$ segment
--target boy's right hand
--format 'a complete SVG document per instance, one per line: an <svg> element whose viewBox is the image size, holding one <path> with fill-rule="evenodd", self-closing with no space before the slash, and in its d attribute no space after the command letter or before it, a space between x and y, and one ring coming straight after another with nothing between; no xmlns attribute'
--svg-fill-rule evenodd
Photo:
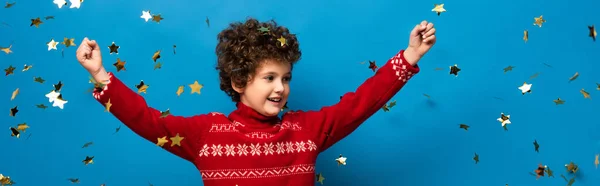
<svg viewBox="0 0 600 186"><path fill-rule="evenodd" d="M102 64L102 58L99 46L95 40L89 40L86 36L83 40L76 52L76 57L79 62L92 76L96 77L100 73L105 71Z"/></svg>

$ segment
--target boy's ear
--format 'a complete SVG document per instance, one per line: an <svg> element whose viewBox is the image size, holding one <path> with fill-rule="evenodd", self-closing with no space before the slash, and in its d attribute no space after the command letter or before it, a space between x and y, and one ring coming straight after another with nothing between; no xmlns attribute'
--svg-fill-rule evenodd
<svg viewBox="0 0 600 186"><path fill-rule="evenodd" d="M237 93L242 94L244 92L245 88L245 85L244 88L240 88L236 86L236 84L232 79L231 84L232 87Z"/></svg>

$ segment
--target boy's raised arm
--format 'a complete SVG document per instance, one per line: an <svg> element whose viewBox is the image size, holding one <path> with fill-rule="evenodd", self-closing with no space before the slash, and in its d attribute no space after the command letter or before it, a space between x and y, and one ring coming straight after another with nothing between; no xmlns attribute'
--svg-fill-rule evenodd
<svg viewBox="0 0 600 186"><path fill-rule="evenodd" d="M193 163L197 153L197 143L199 138L206 127L203 124L206 120L207 115L199 115L191 117L186 117L169 115L165 117L161 117L161 111L155 109L148 106L144 98L125 85L111 73L105 73L109 80L107 81L102 89L97 89L93 92L93 96L105 107L110 101L109 111L119 120L137 134L154 143L161 146L166 150Z"/></svg>
<svg viewBox="0 0 600 186"><path fill-rule="evenodd" d="M413 66L407 62L403 55L404 49L387 61L373 76L368 79L353 92L346 93L337 104L331 106L327 106L317 111L307 111L303 117L304 122L317 134L316 139L321 152L325 150L354 131L361 124L376 112L382 108L419 70L417 65Z"/></svg>

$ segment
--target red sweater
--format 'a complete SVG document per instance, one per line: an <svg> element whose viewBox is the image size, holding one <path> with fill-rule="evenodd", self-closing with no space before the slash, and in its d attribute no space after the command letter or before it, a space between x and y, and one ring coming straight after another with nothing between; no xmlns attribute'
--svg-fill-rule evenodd
<svg viewBox="0 0 600 186"><path fill-rule="evenodd" d="M134 132L144 138L154 143L158 143L160 138L168 140L161 146L166 150L193 163L199 169L205 186L284 186L307 186L315 184L315 166L317 155L348 135L372 115L383 107L405 84L412 76L419 72L419 67L408 64L400 51L383 65L376 73L353 92L346 93L338 103L315 111L289 111L280 118L263 116L244 104L238 102L237 107L229 116L215 112L188 117L174 116L160 117L160 111L148 106L144 98L125 85L111 73L109 83L101 90L94 91L93 96L104 105L110 100L111 105L110 112ZM184 139L178 143L172 143L173 137L178 135Z"/></svg>

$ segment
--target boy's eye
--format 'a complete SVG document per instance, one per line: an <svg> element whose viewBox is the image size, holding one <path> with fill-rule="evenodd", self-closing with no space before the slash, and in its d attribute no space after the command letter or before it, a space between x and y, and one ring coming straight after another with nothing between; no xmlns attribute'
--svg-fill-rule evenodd
<svg viewBox="0 0 600 186"><path fill-rule="evenodd" d="M274 77L272 76L267 76L264 78L270 81L274 80Z"/></svg>
<svg viewBox="0 0 600 186"><path fill-rule="evenodd" d="M291 81L291 77L284 77L283 80L287 82Z"/></svg>

